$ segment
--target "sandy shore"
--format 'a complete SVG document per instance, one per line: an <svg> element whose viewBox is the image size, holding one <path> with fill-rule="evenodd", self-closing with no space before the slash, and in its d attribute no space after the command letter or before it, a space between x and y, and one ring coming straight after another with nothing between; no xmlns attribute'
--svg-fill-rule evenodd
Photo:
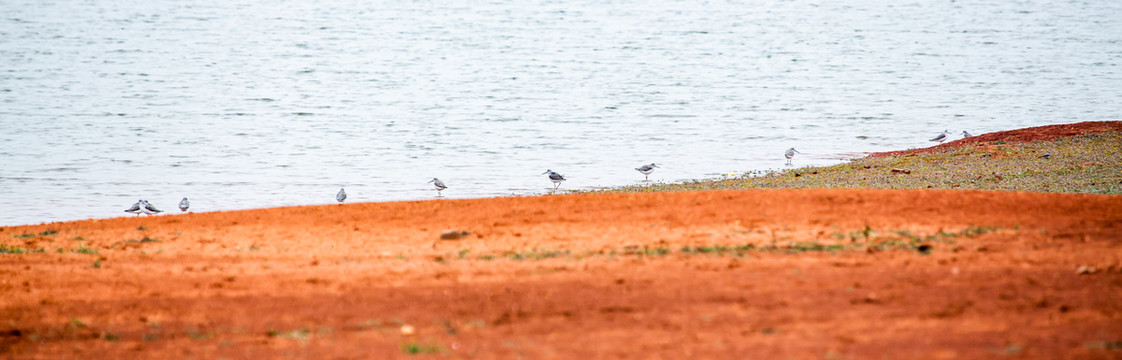
<svg viewBox="0 0 1122 360"><path fill-rule="evenodd" d="M80 221L0 229L0 348L6 358L354 358L455 357L478 358L989 358L1119 358L1122 354L1122 200L1118 196L1006 192L907 190L751 190L739 191L574 195L331 205ZM447 229L466 236L443 240Z"/></svg>

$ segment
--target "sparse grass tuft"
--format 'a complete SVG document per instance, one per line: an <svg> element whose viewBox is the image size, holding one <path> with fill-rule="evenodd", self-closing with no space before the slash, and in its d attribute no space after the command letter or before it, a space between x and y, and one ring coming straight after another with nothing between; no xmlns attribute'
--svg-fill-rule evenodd
<svg viewBox="0 0 1122 360"><path fill-rule="evenodd" d="M68 324L67 325L68 328L72 329L87 328L88 326L78 318L72 318Z"/></svg>
<svg viewBox="0 0 1122 360"><path fill-rule="evenodd" d="M157 242L161 241L159 239L150 237L146 235L142 239L136 240L129 240L125 242L132 243L144 243Z"/></svg>
<svg viewBox="0 0 1122 360"><path fill-rule="evenodd" d="M679 251L684 254L709 254L722 255L730 253L741 253L750 251L756 249L756 246L752 244L744 244L746 245L730 246L714 246L692 247L688 246L680 248Z"/></svg>
<svg viewBox="0 0 1122 360"><path fill-rule="evenodd" d="M535 248L529 251L519 252L508 251L504 253L503 256L512 260L526 260L524 259L538 260L571 255L570 250L548 250Z"/></svg>
<svg viewBox="0 0 1122 360"><path fill-rule="evenodd" d="M416 354L433 354L440 353L443 349L438 345L431 344L427 345L419 344L415 342L410 342L408 343L403 343L401 346L402 350L407 354L413 355Z"/></svg>
<svg viewBox="0 0 1122 360"><path fill-rule="evenodd" d="M998 230L995 226L971 226L956 232L939 231L933 234L921 235L908 230L876 231L867 225L863 228L849 232L850 242L844 243L800 242L782 242L778 244L759 245L759 244L684 246L677 249L677 253L684 255L704 255L741 257L750 253L770 253L797 254L811 252L835 253L840 251L875 250L879 251L896 250L916 251L921 254L929 254L934 248L933 244L942 243L953 244L956 238L971 238ZM673 254L676 250L659 247L642 247L631 245L623 248L597 252L589 252L583 255L575 255L571 250L552 250L535 248L529 251L518 252L510 251L504 252L501 257L511 260L539 260L567 256L577 260L590 256L665 256ZM493 255L480 255L475 260L491 261L497 258ZM835 240L844 240L847 236L839 232L834 234ZM857 238L865 241L856 242Z"/></svg>
<svg viewBox="0 0 1122 360"><path fill-rule="evenodd" d="M79 245L78 249L73 249L69 251L72 253L87 254L91 254L95 255L99 253L97 249L85 247L84 245Z"/></svg>
<svg viewBox="0 0 1122 360"><path fill-rule="evenodd" d="M46 253L46 250L42 248L33 249L10 246L4 244L0 244L0 254L15 254L38 253Z"/></svg>

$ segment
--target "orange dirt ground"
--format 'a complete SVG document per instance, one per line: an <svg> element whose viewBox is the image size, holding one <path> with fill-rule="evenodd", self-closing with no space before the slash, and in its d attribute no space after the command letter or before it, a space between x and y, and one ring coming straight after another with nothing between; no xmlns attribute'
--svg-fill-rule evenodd
<svg viewBox="0 0 1122 360"><path fill-rule="evenodd" d="M824 358L829 359L1122 358L1122 199L1118 196L969 191L811 190L752 190L748 191L569 195L310 206L81 221L1 228L0 243L7 249L31 249L29 253L0 255L0 357L15 358L548 358ZM462 238L441 239L442 232L452 229L471 232ZM922 238L930 248L916 249L912 237Z"/></svg>

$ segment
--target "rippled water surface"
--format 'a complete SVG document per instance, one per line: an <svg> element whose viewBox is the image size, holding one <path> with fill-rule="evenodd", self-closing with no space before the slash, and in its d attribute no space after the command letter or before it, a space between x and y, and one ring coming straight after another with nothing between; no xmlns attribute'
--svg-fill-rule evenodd
<svg viewBox="0 0 1122 360"><path fill-rule="evenodd" d="M1118 118L1122 103L1122 1L750 1L746 2L596 1L458 2L258 1L0 1L0 225L118 216L140 197L172 213L180 197L188 196L197 211L331 203L340 186L350 194L347 202L428 199L437 195L426 182L436 176L448 183L447 198L545 194L553 185L541 172L551 168L569 177L562 190L638 183L644 178L634 168L653 161L663 166L651 175L651 181L672 181L784 167L783 149L798 148L794 166L828 164L865 152L931 146L927 139L946 129L979 133L1038 125Z"/></svg>

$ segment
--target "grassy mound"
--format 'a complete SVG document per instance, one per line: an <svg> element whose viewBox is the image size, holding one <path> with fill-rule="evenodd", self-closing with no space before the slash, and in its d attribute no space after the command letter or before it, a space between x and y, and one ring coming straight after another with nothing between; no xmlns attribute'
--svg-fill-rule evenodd
<svg viewBox="0 0 1122 360"><path fill-rule="evenodd" d="M628 186L601 190L605 192L639 192L741 189L840 188L908 189L966 189L1012 191L1122 194L1122 132L1109 132L1073 136L1044 141L1022 142L990 141L926 152L914 152L898 155L857 158L842 164L823 167L805 167L765 173L761 175L745 174L737 178Z"/></svg>

